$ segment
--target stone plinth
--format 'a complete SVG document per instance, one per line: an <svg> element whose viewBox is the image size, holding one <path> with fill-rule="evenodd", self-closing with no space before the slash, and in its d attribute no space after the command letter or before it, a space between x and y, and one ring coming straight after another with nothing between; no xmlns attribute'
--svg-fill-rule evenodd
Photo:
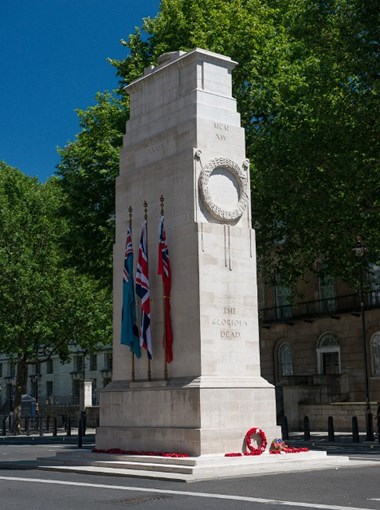
<svg viewBox="0 0 380 510"><path fill-rule="evenodd" d="M120 175L117 180L116 219L116 239L114 253L114 312L113 381L101 394L100 427L97 432L97 449L110 448L181 451L195 456L241 449L245 433L252 426L263 428L269 439L281 435L275 424L275 390L260 375L256 274L255 238L250 216L249 166L245 156L244 134L231 90L231 72L235 65L228 57L197 49L185 54L178 52L164 56L156 68L146 70L145 76L126 87L131 99L131 117L127 124L121 156ZM122 266L129 206L133 208L133 242L136 254L144 215L143 202L148 202L148 228L152 333L154 345L154 358L151 364L152 381L147 381L147 363L145 352L140 360L135 360L136 382L131 382L131 354L126 346L120 344ZM173 278L171 295L174 361L169 365L169 380L164 380L162 283L157 275L157 251L160 196L164 195L165 221Z"/></svg>

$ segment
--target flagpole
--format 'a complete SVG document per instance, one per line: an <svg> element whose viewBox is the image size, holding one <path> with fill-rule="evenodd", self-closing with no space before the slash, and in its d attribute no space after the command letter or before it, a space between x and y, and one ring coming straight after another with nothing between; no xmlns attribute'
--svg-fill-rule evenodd
<svg viewBox="0 0 380 510"><path fill-rule="evenodd" d="M134 383L136 379L135 374L135 355L133 350L131 353L131 379ZM132 234L132 214L133 210L131 205L128 210L129 212L129 227Z"/></svg>
<svg viewBox="0 0 380 510"><path fill-rule="evenodd" d="M166 351L167 345L167 340L166 319L166 315L167 313L165 299L166 298L165 293L165 288L163 284L163 323L164 347L164 379L168 381L168 368ZM164 197L162 194L160 198L161 208L161 216L164 217Z"/></svg>
<svg viewBox="0 0 380 510"><path fill-rule="evenodd" d="M148 205L147 201L144 201L144 219L146 223L146 245L147 257L148 255ZM149 356L148 357L148 372L147 370L148 381L150 381L152 380L151 373L151 364Z"/></svg>

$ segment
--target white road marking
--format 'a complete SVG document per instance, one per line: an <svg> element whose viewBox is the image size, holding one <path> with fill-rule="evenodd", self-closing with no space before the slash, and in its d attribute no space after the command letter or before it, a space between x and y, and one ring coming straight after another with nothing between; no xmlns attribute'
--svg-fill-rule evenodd
<svg viewBox="0 0 380 510"><path fill-rule="evenodd" d="M115 485L99 484L57 480L38 479L28 478L0 476L0 480L5 480L19 482L39 483L53 485L60 485L97 488L102 489L153 493L186 496L202 498L217 499L240 501L283 506L294 506L308 508L313 508L327 510L374 510L363 507L348 507L336 505L329 505L300 502L285 501L270 499L258 498L242 496L195 492L158 489L139 487L131 487Z"/></svg>

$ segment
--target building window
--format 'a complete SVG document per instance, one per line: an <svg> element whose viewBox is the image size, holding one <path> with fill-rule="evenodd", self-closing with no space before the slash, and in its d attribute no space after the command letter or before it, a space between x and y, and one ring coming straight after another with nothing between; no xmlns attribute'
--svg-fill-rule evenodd
<svg viewBox="0 0 380 510"><path fill-rule="evenodd" d="M341 370L340 352L340 348L339 343L336 337L333 333L329 332L325 332L319 337L317 345L317 355L318 373L323 375L334 374L340 374Z"/></svg>
<svg viewBox="0 0 380 510"><path fill-rule="evenodd" d="M49 399L52 397L53 397L53 381L46 381L46 398Z"/></svg>
<svg viewBox="0 0 380 510"><path fill-rule="evenodd" d="M380 376L380 331L377 331L371 338L370 344L371 346L372 370L372 374L375 376Z"/></svg>
<svg viewBox="0 0 380 510"><path fill-rule="evenodd" d="M373 263L369 264L367 275L368 273L369 293L369 304L373 306L380 304L380 266Z"/></svg>
<svg viewBox="0 0 380 510"><path fill-rule="evenodd" d="M53 361L52 359L48 359L46 362L46 373L48 374L52 374L53 372Z"/></svg>
<svg viewBox="0 0 380 510"><path fill-rule="evenodd" d="M12 362L8 362L8 377L10 378L14 378L15 376L15 371L16 367L15 363L11 361Z"/></svg>
<svg viewBox="0 0 380 510"><path fill-rule="evenodd" d="M92 405L98 405L97 396L97 381L96 379L92 379Z"/></svg>
<svg viewBox="0 0 380 510"><path fill-rule="evenodd" d="M280 275L278 272L275 277L275 281L276 283L275 287L276 305L276 319L288 318L292 316L291 295L291 288L282 284Z"/></svg>
<svg viewBox="0 0 380 510"><path fill-rule="evenodd" d="M284 343L280 345L278 352L279 376L286 376L293 375L293 360L292 351L288 343Z"/></svg>
<svg viewBox="0 0 380 510"><path fill-rule="evenodd" d="M82 355L76 355L74 359L74 371L77 372L83 372L84 368L84 356Z"/></svg>
<svg viewBox="0 0 380 510"><path fill-rule="evenodd" d="M106 352L104 355L104 370L112 370L112 352Z"/></svg>
<svg viewBox="0 0 380 510"><path fill-rule="evenodd" d="M319 278L319 285L320 307L320 312L330 312L335 311L336 307L335 279L330 276L326 275Z"/></svg>
<svg viewBox="0 0 380 510"><path fill-rule="evenodd" d="M90 371L96 371L97 369L97 354L91 354L90 357Z"/></svg>

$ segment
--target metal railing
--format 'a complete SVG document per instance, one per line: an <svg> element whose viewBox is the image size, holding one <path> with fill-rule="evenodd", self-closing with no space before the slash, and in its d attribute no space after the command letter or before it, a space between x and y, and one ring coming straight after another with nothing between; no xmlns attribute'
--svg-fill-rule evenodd
<svg viewBox="0 0 380 510"><path fill-rule="evenodd" d="M297 319L302 319L306 320L328 315L333 316L342 313L355 313L360 314L360 296L357 294L349 294L332 298L310 301L306 301L294 304L260 309L259 313L262 326L263 325L278 322L290 322ZM374 291L369 293L365 294L365 309L380 308L380 291Z"/></svg>

